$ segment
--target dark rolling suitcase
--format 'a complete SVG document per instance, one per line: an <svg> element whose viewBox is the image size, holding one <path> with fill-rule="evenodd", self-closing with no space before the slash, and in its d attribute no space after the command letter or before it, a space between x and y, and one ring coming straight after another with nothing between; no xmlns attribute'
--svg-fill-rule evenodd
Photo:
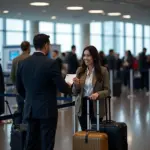
<svg viewBox="0 0 150 150"><path fill-rule="evenodd" d="M24 150L24 149L26 138L27 125L25 125L21 124L21 125L16 126L18 125L12 125L11 132L11 139L10 144L11 150Z"/></svg>
<svg viewBox="0 0 150 150"><path fill-rule="evenodd" d="M9 105L8 101L5 101L9 110L10 114L12 115L13 123L11 128L10 139L11 137L10 144L11 150L24 150L25 142L26 140L27 126L26 124L15 124L16 120L16 119L12 113Z"/></svg>
<svg viewBox="0 0 150 150"><path fill-rule="evenodd" d="M122 92L122 85L121 80L114 80L113 85L113 96L116 97L120 97L120 96Z"/></svg>
<svg viewBox="0 0 150 150"><path fill-rule="evenodd" d="M16 124L17 121L15 120L18 119L14 117L14 114L12 114L8 101L6 99L5 103L6 102L8 108L11 115L12 115L13 123L11 128L10 143L11 150L26 150L25 147L26 138L27 132L27 124ZM41 150L41 144L40 141L42 140L37 138L37 143L39 143L35 146L37 147L34 147L34 150Z"/></svg>
<svg viewBox="0 0 150 150"><path fill-rule="evenodd" d="M105 100L106 114L106 121L104 121L101 123L100 124L100 131L106 133L108 136L108 140L109 150L128 150L127 135L127 125L125 123L121 122L116 122L111 120L110 102L110 97L109 97ZM107 99L109 102L109 118L108 120L107 107ZM96 125L94 125L96 124L92 125L92 129L96 129Z"/></svg>
<svg viewBox="0 0 150 150"><path fill-rule="evenodd" d="M133 85L135 90L140 90L141 88L141 79L139 78L134 78L133 81Z"/></svg>

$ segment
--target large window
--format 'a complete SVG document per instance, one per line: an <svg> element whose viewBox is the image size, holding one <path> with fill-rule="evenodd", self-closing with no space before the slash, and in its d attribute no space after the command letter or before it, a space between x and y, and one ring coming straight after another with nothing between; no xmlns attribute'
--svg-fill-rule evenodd
<svg viewBox="0 0 150 150"><path fill-rule="evenodd" d="M97 51L101 51L102 49L102 36L98 35L91 35L90 38L90 44L94 46L99 50Z"/></svg>
<svg viewBox="0 0 150 150"><path fill-rule="evenodd" d="M108 54L110 49L114 49L114 40L113 36L114 32L114 22L110 21L106 22L104 22L104 50L105 54Z"/></svg>
<svg viewBox="0 0 150 150"><path fill-rule="evenodd" d="M23 20L15 19L6 19L6 45L20 45L20 44L24 39L24 22Z"/></svg>
<svg viewBox="0 0 150 150"><path fill-rule="evenodd" d="M124 55L124 50L125 52L124 45L124 23L122 22L116 22L115 27L115 38L116 36L115 41L115 48L116 52L120 54L120 57L123 57Z"/></svg>
<svg viewBox="0 0 150 150"><path fill-rule="evenodd" d="M134 53L134 41L133 37L126 37L126 50L130 50L132 53L133 55Z"/></svg>
<svg viewBox="0 0 150 150"><path fill-rule="evenodd" d="M146 25L144 27L144 47L147 48L147 53L150 54L150 26Z"/></svg>
<svg viewBox="0 0 150 150"><path fill-rule="evenodd" d="M63 52L70 51L71 49L71 47L73 43L72 36L73 32L72 29L72 25L70 24L62 24L58 23L57 25L56 23L56 43L61 45L61 52Z"/></svg>
<svg viewBox="0 0 150 150"><path fill-rule="evenodd" d="M128 36L133 37L134 33L134 27L132 23L127 23L125 24L126 28L126 32L125 35Z"/></svg>
<svg viewBox="0 0 150 150"><path fill-rule="evenodd" d="M150 38L145 38L144 41L144 47L147 48L147 53L150 54Z"/></svg>
<svg viewBox="0 0 150 150"><path fill-rule="evenodd" d="M31 26L30 21L26 21L26 40L30 42L31 42L31 30L30 32Z"/></svg>
<svg viewBox="0 0 150 150"><path fill-rule="evenodd" d="M113 36L105 36L104 39L104 51L107 56L109 54L109 50L114 48L114 45L113 38L114 40Z"/></svg>
<svg viewBox="0 0 150 150"><path fill-rule="evenodd" d="M2 32L3 28L3 20L4 19L0 18L0 58L2 58L2 54L3 46L3 30Z"/></svg>
<svg viewBox="0 0 150 150"><path fill-rule="evenodd" d="M144 27L144 37L150 38L150 26L146 25Z"/></svg>
<svg viewBox="0 0 150 150"><path fill-rule="evenodd" d="M124 50L125 52L124 47L124 37L122 36L117 36L116 38L115 45L116 50L115 48L116 51L120 56L121 57L125 56L124 55Z"/></svg>
<svg viewBox="0 0 150 150"><path fill-rule="evenodd" d="M50 36L50 41L53 45L54 41L54 24L50 22L39 22L39 32L42 33L46 34Z"/></svg>
<svg viewBox="0 0 150 150"><path fill-rule="evenodd" d="M126 43L125 44L126 50L130 50L132 53L133 55L134 53L134 37L133 39L134 33L134 25L131 23L126 23L125 26L126 28L125 29Z"/></svg>
<svg viewBox="0 0 150 150"><path fill-rule="evenodd" d="M0 30L3 30L3 20L4 19L0 18Z"/></svg>
<svg viewBox="0 0 150 150"><path fill-rule="evenodd" d="M76 45L76 50L77 48L76 52L79 59L80 58L82 54L81 45L81 28L80 24L75 24L74 27L74 43L72 44Z"/></svg>
<svg viewBox="0 0 150 150"><path fill-rule="evenodd" d="M24 27L23 23L23 20L13 19L6 19L6 30L11 31L23 31L23 25Z"/></svg>
<svg viewBox="0 0 150 150"><path fill-rule="evenodd" d="M124 23L122 22L116 22L115 27L115 35L120 36L124 36Z"/></svg>
<svg viewBox="0 0 150 150"><path fill-rule="evenodd" d="M94 22L90 24L90 35L91 33L90 40L90 44L96 47L99 51L102 50L102 23L100 23Z"/></svg>
<svg viewBox="0 0 150 150"><path fill-rule="evenodd" d="M102 34L102 23L98 22L94 22L90 24L90 33L93 34L98 34L96 35Z"/></svg>
<svg viewBox="0 0 150 150"><path fill-rule="evenodd" d="M143 38L143 32L142 25L138 24L136 24L135 27L135 50L136 54L135 52L136 56L141 52L143 47L143 43L142 38L143 40L142 36Z"/></svg>
<svg viewBox="0 0 150 150"><path fill-rule="evenodd" d="M6 35L6 44L9 45L20 45L22 43L23 39L23 33L21 32L7 32Z"/></svg>
<svg viewBox="0 0 150 150"><path fill-rule="evenodd" d="M110 21L106 22L104 22L104 35L113 35L114 33L114 22Z"/></svg>
<svg viewBox="0 0 150 150"><path fill-rule="evenodd" d="M70 24L63 24L60 23L56 24L56 32L59 33L66 33L64 34L68 33L68 34L72 33L72 25Z"/></svg>

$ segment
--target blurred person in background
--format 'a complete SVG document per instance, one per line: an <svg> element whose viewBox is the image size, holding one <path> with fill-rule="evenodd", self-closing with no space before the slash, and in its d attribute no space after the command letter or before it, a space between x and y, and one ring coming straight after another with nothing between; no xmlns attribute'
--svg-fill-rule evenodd
<svg viewBox="0 0 150 150"><path fill-rule="evenodd" d="M147 82L146 77L147 72L146 74L147 66L147 58L146 53L147 49L145 48L143 48L143 50L139 55L139 68L141 75L141 89L144 89L144 86L145 88L147 83L145 82Z"/></svg>
<svg viewBox="0 0 150 150"><path fill-rule="evenodd" d="M57 63L61 73L62 70L62 61L60 57L59 56L59 51L58 50L54 50L52 53L52 57Z"/></svg>
<svg viewBox="0 0 150 150"><path fill-rule="evenodd" d="M66 53L64 52L62 53L61 54L61 58L63 62L63 64L66 60Z"/></svg>
<svg viewBox="0 0 150 150"><path fill-rule="evenodd" d="M22 54L17 57L14 59L13 58L12 65L11 74L10 76L12 81L15 86L16 84L16 74L19 61L21 61L29 57L30 53L30 43L27 41L23 41L21 44L21 46ZM24 98L22 98L17 92L16 101L17 99L18 111L22 115L17 118L17 122L15 123L19 124L22 123L23 116L22 112L23 114L24 102Z"/></svg>
<svg viewBox="0 0 150 150"><path fill-rule="evenodd" d="M62 61L62 68L61 73L62 71L62 75L65 79L67 73L68 67L66 60L67 58L67 52L63 52L63 54L62 52L60 57Z"/></svg>
<svg viewBox="0 0 150 150"><path fill-rule="evenodd" d="M68 74L75 74L77 69L79 66L79 62L77 58L76 51L76 47L74 44L71 48L71 52L68 53L67 58L68 70Z"/></svg>
<svg viewBox="0 0 150 150"><path fill-rule="evenodd" d="M125 52L125 57L123 57L123 61L121 62L123 62L122 67L123 65L123 71L124 81L124 85L127 86L128 85L129 87L130 77L130 69L133 69L133 58L132 54L130 50L129 50Z"/></svg>
<svg viewBox="0 0 150 150"><path fill-rule="evenodd" d="M103 51L100 51L99 54L101 66L107 67L107 58L105 56Z"/></svg>
<svg viewBox="0 0 150 150"><path fill-rule="evenodd" d="M96 123L96 100L99 100L100 102L100 121L102 121L105 114L105 101L104 101L106 97L110 94L109 83L109 75L107 69L107 68L101 66L97 49L93 46L89 46L85 48L82 55L82 63L81 67L79 67L76 74L76 78L74 78L73 91L73 93L76 97L76 107L75 105L76 110L82 130L87 130L87 96L90 100L90 113L91 123L94 124Z"/></svg>
<svg viewBox="0 0 150 150"><path fill-rule="evenodd" d="M149 69L150 69L150 55L147 56L147 60L146 60L146 68L145 68L146 71L145 71L145 88L146 88L147 92L150 90L149 88ZM148 94L148 93L147 94Z"/></svg>
<svg viewBox="0 0 150 150"><path fill-rule="evenodd" d="M108 68L109 70L113 70L113 72L116 68L116 60L115 56L114 51L112 48L109 52L109 55L107 57Z"/></svg>
<svg viewBox="0 0 150 150"><path fill-rule="evenodd" d="M2 67L0 63L0 93L3 94L4 94L5 90L4 77ZM2 115L3 114L5 110L4 109L4 97L0 97L0 115ZM0 121L1 124L3 122L1 121Z"/></svg>

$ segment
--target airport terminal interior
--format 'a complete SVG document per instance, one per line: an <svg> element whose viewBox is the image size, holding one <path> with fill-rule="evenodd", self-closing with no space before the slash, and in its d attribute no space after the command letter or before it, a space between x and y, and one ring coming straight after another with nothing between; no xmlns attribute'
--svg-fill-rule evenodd
<svg viewBox="0 0 150 150"><path fill-rule="evenodd" d="M17 106L15 94L15 87L10 79L10 75L13 59L20 55L22 53L20 45L23 41L28 41L31 45L31 56L34 52L33 39L36 34L41 33L49 35L50 37L51 48L50 59L53 59L53 53L54 49L58 52L58 56L61 60L65 69L61 71L64 77L68 74L67 69L68 65L67 56L71 52L73 44L76 47L75 52L80 65L82 61L82 53L84 48L89 45L95 46L99 53L101 65L105 67L109 70L111 97L111 117L113 121L126 123L127 127L127 134L128 150L150 150L150 74L150 0L75 0L42 0L37 2L33 0L0 0L0 56L5 85L5 100L8 100L11 110L13 113L17 110ZM59 109L59 113L55 143L55 150L72 150L73 133L82 130L77 120L75 117L74 106L69 106L64 108ZM11 150L10 143L11 137L12 119L0 120L0 150ZM59 93L58 96L62 98L56 102L60 105L72 103L72 96ZM10 113L6 103L0 103L0 105L4 105L4 112L0 114L0 118L11 114ZM0 97L4 96L2 92L2 95L0 90Z"/></svg>

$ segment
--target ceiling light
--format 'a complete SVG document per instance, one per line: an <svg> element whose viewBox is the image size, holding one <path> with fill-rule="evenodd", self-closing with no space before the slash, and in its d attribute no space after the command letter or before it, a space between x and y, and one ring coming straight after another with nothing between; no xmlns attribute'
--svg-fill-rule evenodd
<svg viewBox="0 0 150 150"><path fill-rule="evenodd" d="M132 18L131 17L130 15L123 15L123 18L128 19Z"/></svg>
<svg viewBox="0 0 150 150"><path fill-rule="evenodd" d="M50 4L46 2L33 2L29 4L32 6L48 6Z"/></svg>
<svg viewBox="0 0 150 150"><path fill-rule="evenodd" d="M6 14L10 12L8 10L4 10L4 11L2 12Z"/></svg>
<svg viewBox="0 0 150 150"><path fill-rule="evenodd" d="M83 10L83 7L79 6L70 6L72 7L67 7L67 10Z"/></svg>
<svg viewBox="0 0 150 150"><path fill-rule="evenodd" d="M55 20L56 18L56 16L52 16L51 19Z"/></svg>
<svg viewBox="0 0 150 150"><path fill-rule="evenodd" d="M122 14L119 12L115 12L111 13L108 13L108 16L120 16Z"/></svg>
<svg viewBox="0 0 150 150"><path fill-rule="evenodd" d="M95 14L100 14L98 13L102 14L105 12L102 10L90 10L87 12Z"/></svg>

